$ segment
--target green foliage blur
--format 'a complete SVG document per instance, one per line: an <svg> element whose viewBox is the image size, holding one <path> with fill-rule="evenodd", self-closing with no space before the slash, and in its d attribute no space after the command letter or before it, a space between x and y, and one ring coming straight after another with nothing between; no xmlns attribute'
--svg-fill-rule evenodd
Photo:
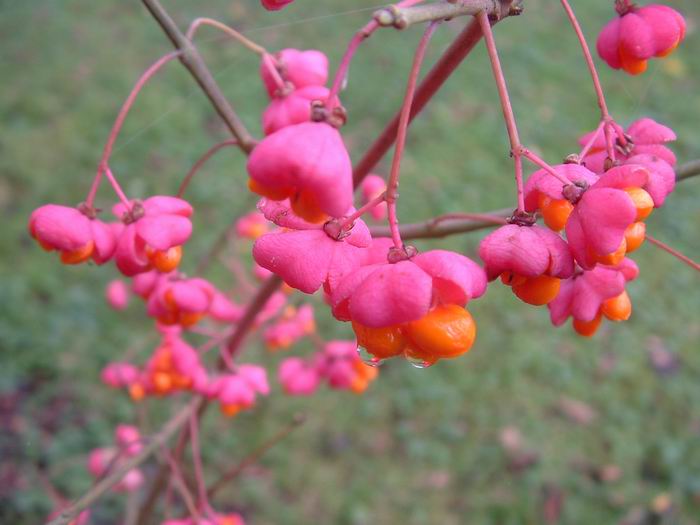
<svg viewBox="0 0 700 525"><path fill-rule="evenodd" d="M400 361L383 367L379 378L363 396L324 389L310 399L285 397L273 378L282 354L269 354L255 337L249 340L243 360L269 365L274 392L253 411L227 421L212 409L205 417L203 440L208 480L237 462L303 411L308 421L215 498L216 509L240 511L251 524L517 524L700 523L700 299L698 274L649 244L635 254L642 276L628 288L636 309L630 322L606 325L591 341L576 337L570 327L552 328L546 308L527 307L498 283L470 307L480 331L471 353L421 372ZM39 524L53 506L39 475L42 470L65 497L76 498L91 485L84 467L88 450L109 444L116 423L137 421L132 403L99 383L100 367L126 355L142 363L157 342L152 323L138 300L120 314L105 305L103 286L118 275L113 267L65 267L28 237L25 224L32 209L44 203L76 204L84 199L114 116L137 76L171 47L138 0L0 0L0 391L0 524ZM514 205L515 195L505 130L484 48L480 45L410 129L398 210L404 223L451 212L481 212ZM495 30L524 143L553 163L577 149L576 138L596 126L598 115L588 74L558 1L526 0L525 14L499 24ZM186 71L176 63L170 65L142 92L119 140L110 164L130 197L174 192L190 165L211 145L228 137L225 129ZM612 114L625 124L645 114L674 127L680 139L673 146L681 163L700 157L700 62L699 7L695 0L667 0L689 18L688 39L672 57L651 63L647 74L633 78L600 65ZM211 16L233 25L268 48L322 48L335 66L352 34L378 6L373 0L299 0L283 13L266 13L256 0L162 0L183 29L196 16ZM401 103L409 65L421 30L382 30L362 47L353 64L343 100L350 114L344 135L356 160ZM246 177L242 155L232 149L221 152L201 172L187 195L196 208L194 237L187 247L183 268L190 271L232 219L252 209L255 199L244 190ZM257 74L257 58L206 27L198 38L209 66L241 116L258 137L266 97ZM683 183L648 223L650 233L700 260L700 177ZM590 40L613 14L612 0L572 1ZM120 523L124 496L108 496L94 508L92 524ZM449 247L473 256L484 231L437 241L419 243L419 247ZM466 21L456 20L441 27L430 46L427 63L433 62ZM351 338L350 326L335 322L319 303L317 315L323 338ZM182 400L154 400L145 405L151 433ZM223 263L218 262L207 275L219 286L243 295ZM107 211L115 199L105 184L97 201ZM228 251L250 262L249 245L242 241ZM306 356L314 350L306 340L290 352ZM377 172L386 174L387 158Z"/></svg>

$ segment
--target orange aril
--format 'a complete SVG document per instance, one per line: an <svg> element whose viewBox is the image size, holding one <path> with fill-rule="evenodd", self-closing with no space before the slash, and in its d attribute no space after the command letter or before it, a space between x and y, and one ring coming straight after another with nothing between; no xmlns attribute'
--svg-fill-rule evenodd
<svg viewBox="0 0 700 525"><path fill-rule="evenodd" d="M567 199L553 199L545 194L539 192L538 199L538 206L542 214L545 224L554 231L561 231L565 226L571 213L575 207Z"/></svg>
<svg viewBox="0 0 700 525"><path fill-rule="evenodd" d="M128 390L130 396L133 401L137 402L142 400L145 396L145 390L143 386L139 383L135 383L130 385Z"/></svg>
<svg viewBox="0 0 700 525"><path fill-rule="evenodd" d="M595 259L599 264L614 266L620 263L624 258L627 251L627 245L626 240L627 239L623 238L621 243L617 249L613 252L605 255L601 255L595 254Z"/></svg>
<svg viewBox="0 0 700 525"><path fill-rule="evenodd" d="M356 394L360 394L364 392L368 388L369 384L369 380L363 377L359 376L355 376L351 382L350 386L350 390Z"/></svg>
<svg viewBox="0 0 700 525"><path fill-rule="evenodd" d="M161 347L156 353L153 359L152 364L154 369L158 371L169 371L173 369L172 355L169 347Z"/></svg>
<svg viewBox="0 0 700 525"><path fill-rule="evenodd" d="M646 232L646 224L638 221L628 226L625 232L626 249L626 253L630 253L638 249L644 243Z"/></svg>
<svg viewBox="0 0 700 525"><path fill-rule="evenodd" d="M646 71L648 65L646 60L642 59L638 59L629 55L623 47L619 47L619 56L622 67L626 72L632 75L638 75Z"/></svg>
<svg viewBox="0 0 700 525"><path fill-rule="evenodd" d="M517 285L513 285L512 290L515 295L524 302L532 305L539 306L544 305L550 302L558 295L560 287L560 279L545 274L539 276L527 278L525 282Z"/></svg>
<svg viewBox="0 0 700 525"><path fill-rule="evenodd" d="M174 246L164 251L153 250L148 247L146 249L147 256L155 269L162 273L167 273L177 268L178 267L182 257L182 246Z"/></svg>
<svg viewBox="0 0 700 525"><path fill-rule="evenodd" d="M429 362L434 358L451 358L456 357L468 351L473 344L476 336L476 325L470 313L465 309L457 305L439 305L421 319L407 323L403 330L406 336L411 342L410 346L416 356Z"/></svg>
<svg viewBox="0 0 700 525"><path fill-rule="evenodd" d="M602 320L602 316L600 311L593 320L589 321L583 321L576 319L573 320L573 327L578 334L587 337L592 337L596 332Z"/></svg>
<svg viewBox="0 0 700 525"><path fill-rule="evenodd" d="M77 250L71 251L67 251L61 252L60 259L63 264L79 264L88 260L92 256L94 249L94 241L90 241L85 245Z"/></svg>
<svg viewBox="0 0 700 525"><path fill-rule="evenodd" d="M358 359L353 361L353 369L357 372L357 376L365 379L369 381L374 380L378 376L379 372L377 367L370 366Z"/></svg>
<svg viewBox="0 0 700 525"><path fill-rule="evenodd" d="M160 394L164 394L169 392L173 387L173 382L171 374L164 372L157 372L153 374L152 380L155 392Z"/></svg>
<svg viewBox="0 0 700 525"><path fill-rule="evenodd" d="M192 384L192 380L191 378L178 373L172 375L172 380L175 387L181 389L187 389L191 388Z"/></svg>
<svg viewBox="0 0 700 525"><path fill-rule="evenodd" d="M293 195L294 191L293 188L288 187L274 188L264 185L252 179L248 179L248 187L252 192L268 198L272 200L283 200Z"/></svg>
<svg viewBox="0 0 700 525"><path fill-rule="evenodd" d="M192 326L198 322L204 315L203 313L180 313L178 321L178 324L181 324L184 328Z"/></svg>
<svg viewBox="0 0 700 525"><path fill-rule="evenodd" d="M377 358L382 359L393 357L402 353L406 345L406 340L400 328L397 326L382 328L372 328L353 321L352 327L357 339L358 345Z"/></svg>
<svg viewBox="0 0 700 525"><path fill-rule="evenodd" d="M506 271L501 274L500 278L503 283L508 286L515 286L523 284L527 281L527 277L520 275L516 274L511 271Z"/></svg>
<svg viewBox="0 0 700 525"><path fill-rule="evenodd" d="M603 302L602 311L606 318L612 321L623 321L628 320L632 312L632 303L626 291L624 291L619 295Z"/></svg>
<svg viewBox="0 0 700 525"><path fill-rule="evenodd" d="M623 189L630 197L637 211L636 221L641 221L650 215L653 210L654 204L652 197L644 189L637 187L631 187Z"/></svg>
<svg viewBox="0 0 700 525"><path fill-rule="evenodd" d="M326 221L329 217L320 208L316 197L313 192L306 190L301 190L295 197L291 199L291 207L295 214L307 221L313 223L320 223Z"/></svg>
<svg viewBox="0 0 700 525"><path fill-rule="evenodd" d="M228 417L233 417L241 411L243 407L237 404L221 404L220 409L221 413Z"/></svg>

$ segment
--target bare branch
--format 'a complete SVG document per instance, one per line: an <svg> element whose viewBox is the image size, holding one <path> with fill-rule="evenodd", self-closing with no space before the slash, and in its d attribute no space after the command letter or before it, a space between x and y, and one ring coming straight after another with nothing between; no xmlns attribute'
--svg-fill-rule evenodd
<svg viewBox="0 0 700 525"><path fill-rule="evenodd" d="M676 180L681 181L700 175L700 159L688 162L680 166L676 170Z"/></svg>
<svg viewBox="0 0 700 525"><path fill-rule="evenodd" d="M249 466L254 464L268 451L294 431L295 429L300 427L306 420L305 414L295 414L291 421L270 438L255 449L242 460L242 461L226 472L208 488L207 495L211 497L230 481L234 479Z"/></svg>
<svg viewBox="0 0 700 525"><path fill-rule="evenodd" d="M122 480L125 475L132 469L137 467L159 449L166 444L173 434L187 422L192 414L196 412L203 401L201 398L197 398L181 409L163 426L162 430L152 437L138 454L121 463L117 469L98 483L71 506L60 513L57 517L50 521L46 525L66 525L80 513L94 503L106 492Z"/></svg>
<svg viewBox="0 0 700 525"><path fill-rule="evenodd" d="M460 16L473 16L485 11L493 19L500 19L506 16L512 16L521 14L523 9L521 0L510 1L488 0L456 0L447 2L443 1L429 4L406 7L400 7L396 5L391 5L375 12L374 18L380 26L388 27L392 26L398 29L405 29L413 25L425 22L447 20Z"/></svg>
<svg viewBox="0 0 700 525"><path fill-rule="evenodd" d="M162 6L158 0L142 0L143 3L161 27L176 48L182 52L180 59L183 64L190 72L202 89L228 128L237 140L241 149L247 153L251 151L256 143L222 92L197 49L185 36Z"/></svg>

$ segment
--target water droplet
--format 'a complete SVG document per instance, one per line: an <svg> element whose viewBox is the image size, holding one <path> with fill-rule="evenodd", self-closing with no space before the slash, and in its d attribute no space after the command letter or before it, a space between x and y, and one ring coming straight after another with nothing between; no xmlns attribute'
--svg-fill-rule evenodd
<svg viewBox="0 0 700 525"><path fill-rule="evenodd" d="M376 367L380 366L384 360L377 357L370 353L368 350L361 346L357 346L357 351L358 355L363 362L364 363L369 366Z"/></svg>
<svg viewBox="0 0 700 525"><path fill-rule="evenodd" d="M423 369L428 368L433 365L436 361L428 361L421 357L412 354L407 352L403 355L412 367L419 369Z"/></svg>

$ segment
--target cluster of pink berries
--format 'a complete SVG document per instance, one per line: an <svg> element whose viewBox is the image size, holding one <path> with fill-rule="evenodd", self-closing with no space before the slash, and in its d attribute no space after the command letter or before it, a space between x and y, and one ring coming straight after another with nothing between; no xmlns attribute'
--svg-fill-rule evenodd
<svg viewBox="0 0 700 525"><path fill-rule="evenodd" d="M655 4L639 7L630 0L616 0L616 7L619 16L610 21L604 28L598 38L597 47L599 55L611 68L623 70L632 75L637 75L646 71L649 59L656 57L665 57L672 53L684 39L686 32L686 24L682 15L668 6Z"/></svg>
<svg viewBox="0 0 700 525"><path fill-rule="evenodd" d="M367 364L360 359L357 352L357 344L352 341L330 341L324 345L321 350L308 359L296 357L291 357L284 360L279 368L278 379L287 394L301 396L314 394L324 379L330 388L342 390L349 390L358 394L364 392L370 384L378 375L378 369Z"/></svg>
<svg viewBox="0 0 700 525"><path fill-rule="evenodd" d="M419 251L402 242L396 208L400 164L422 59L437 23L430 24L419 45L397 127L395 155L388 181L371 173L360 182L361 206L355 209L353 171L349 153L340 131L347 117L338 97L356 45L351 44L330 87L327 57L319 50L284 49L273 55L253 43L252 48L261 55L260 76L270 102L261 117L265 138L251 146L247 166L248 188L261 197L256 210L239 219L234 228L239 238L252 241L253 273L261 282L278 275L284 282L284 292L272 293L245 309L207 280L178 271L184 247L191 235L193 207L179 196L155 196L142 200L128 200L110 171L107 158L133 97L129 98L113 130L86 202L74 208L51 204L36 209L29 219L29 233L46 251L57 251L63 264L115 262L116 268L132 283L116 280L107 285L106 298L115 309L125 309L132 294L144 299L147 315L155 320L161 341L141 366L113 361L101 371L105 385L127 391L133 400L187 393L218 403L223 415L233 416L254 406L260 397L270 394L267 371L260 366L235 362L225 343L235 327L247 331L257 330L270 350L287 349L304 338L312 338L318 349L312 356L284 358L276 378L288 395L311 395L325 382L330 388L363 393L378 375L377 364L398 356L421 368L467 353L476 339L476 324L466 306L486 293L488 282L500 278L523 303L548 306L552 323L558 327L571 317L575 331L584 336L593 336L604 317L612 321L628 320L633 309L625 287L640 271L628 256L646 241L646 219L674 189L676 157L666 144L676 139L673 130L646 117L624 129L609 115L584 36L567 1L562 1L584 49L602 112L599 128L581 138L581 154L568 156L564 163L552 167L520 144L488 17L482 10L476 17L486 42L506 120L516 172L518 207L510 218L481 241L478 252L484 267L459 252L443 250ZM686 27L682 15L663 5L636 6L629 0L615 0L619 16L605 27L598 40L598 53L612 67L635 75L645 71L649 58L669 55L684 38ZM357 340L324 342L316 332L314 309L310 304L286 305L294 289L306 294L321 292L334 318L350 324ZM115 433L115 446L91 452L88 469L97 479L142 449L138 428L120 424ZM200 465L195 464L201 507L207 511L207 519L166 520L163 525L243 525L239 514L218 515L208 505ZM117 220L103 222L92 204L102 176L108 177L121 201L111 209ZM388 221L392 238L373 237L363 215ZM134 491L144 482L137 467L127 473L114 490ZM203 346L194 349L184 337L187 331L212 336ZM219 345L222 350L215 371L206 366L205 352ZM541 167L523 184L522 157ZM294 0L260 0L267 10L279 10ZM228 261L237 278L245 280L245 269L236 261ZM379 26L375 20L358 33L361 41ZM159 60L147 73L177 56L176 52ZM419 4L417 0L403 0L397 8ZM84 512L73 523L81 525L88 519ZM226 27L207 18L197 22ZM194 449L196 420L191 428Z"/></svg>
<svg viewBox="0 0 700 525"><path fill-rule="evenodd" d="M116 427L114 435L114 446L94 449L90 452L87 467L91 475L96 479L104 477L108 472L112 471L127 459L134 456L140 452L143 446L142 438L137 427L130 425L121 424ZM135 468L128 471L118 484L112 489L119 492L132 492L139 489L145 479L140 469Z"/></svg>
<svg viewBox="0 0 700 525"><path fill-rule="evenodd" d="M133 401L141 401L146 395L165 396L184 391L195 392L213 401L219 401L223 415L232 416L254 405L258 395L268 395L270 391L265 368L254 365L238 365L229 373L212 374L208 372L202 361L200 353L183 340L179 328L175 327L166 328L159 324L163 339L142 369L125 362L112 362L103 369L101 376L103 382L109 387L127 389Z"/></svg>

